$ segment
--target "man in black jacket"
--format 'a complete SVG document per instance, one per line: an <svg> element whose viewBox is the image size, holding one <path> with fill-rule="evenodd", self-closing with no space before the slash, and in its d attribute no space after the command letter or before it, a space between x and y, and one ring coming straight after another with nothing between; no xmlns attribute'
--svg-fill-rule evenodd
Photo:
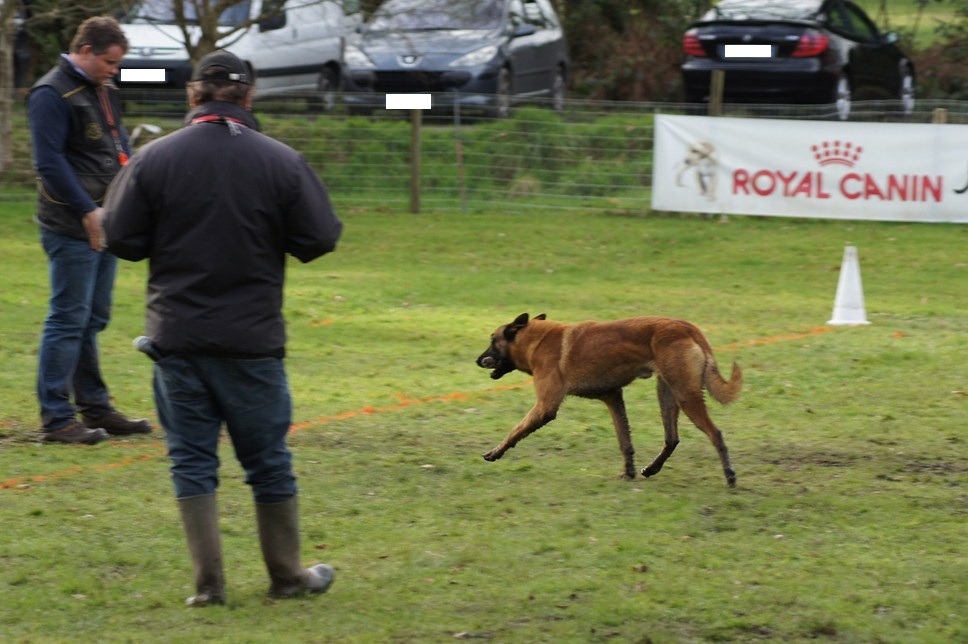
<svg viewBox="0 0 968 644"><path fill-rule="evenodd" d="M104 224L109 250L131 262L149 258L146 335L140 347L156 360L154 372L155 399L172 463L171 472L195 572L196 594L187 601L193 607L226 602L216 501L219 433L223 422L253 493L262 551L271 581L270 596L281 597L326 591L334 573L325 563L306 569L300 565L296 484L286 438L291 422L291 400L283 364L286 336L282 311L285 257L287 252L305 263L334 250L343 225L334 213L325 187L300 154L259 132L250 111L252 88L246 66L233 54L220 50L204 57L195 68L188 90L190 109L184 127L143 147L119 174L106 199Z"/></svg>
<svg viewBox="0 0 968 644"><path fill-rule="evenodd" d="M107 186L128 158L128 139L121 122L121 103L112 80L129 44L116 19L96 16L81 23L71 43L69 52L30 89L27 104L38 183L37 220L41 227L41 241L48 260L51 294L39 351L37 387L44 441L95 444L111 435L149 433L151 429L146 420L130 420L114 409L100 369L97 336L109 323L117 258L105 252L101 229L102 203Z"/></svg>

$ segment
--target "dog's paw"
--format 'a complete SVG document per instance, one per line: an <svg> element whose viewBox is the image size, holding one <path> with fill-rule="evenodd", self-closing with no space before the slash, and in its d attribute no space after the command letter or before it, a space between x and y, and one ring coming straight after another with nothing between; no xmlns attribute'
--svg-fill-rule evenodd
<svg viewBox="0 0 968 644"><path fill-rule="evenodd" d="M485 460L489 462L493 462L499 459L503 454L496 449L494 449L482 455Z"/></svg>
<svg viewBox="0 0 968 644"><path fill-rule="evenodd" d="M641 475L647 478L653 476L659 472L661 468L657 468L653 466L649 466L641 470Z"/></svg>

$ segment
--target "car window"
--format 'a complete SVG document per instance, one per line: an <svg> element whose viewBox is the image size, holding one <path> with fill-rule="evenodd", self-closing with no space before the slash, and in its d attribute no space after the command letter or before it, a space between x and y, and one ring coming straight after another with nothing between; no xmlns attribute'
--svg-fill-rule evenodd
<svg viewBox="0 0 968 644"><path fill-rule="evenodd" d="M525 19L528 23L540 28L544 28L546 25L546 20L540 7L536 1L530 1L526 0L523 6Z"/></svg>
<svg viewBox="0 0 968 644"><path fill-rule="evenodd" d="M833 4L830 9L829 24L830 28L855 40L863 42L876 42L878 35L878 30L862 10L851 2Z"/></svg>
<svg viewBox="0 0 968 644"><path fill-rule="evenodd" d="M428 30L442 30L471 29L485 30L501 28L505 0L389 0L381 5L367 25L367 29L373 31Z"/></svg>
<svg viewBox="0 0 968 644"><path fill-rule="evenodd" d="M546 25L550 28L555 28L559 26L554 9L549 0L538 0L537 3L541 9Z"/></svg>
<svg viewBox="0 0 968 644"><path fill-rule="evenodd" d="M522 0L510 0L509 5L509 17L511 25L515 27L525 23L524 10Z"/></svg>
<svg viewBox="0 0 968 644"><path fill-rule="evenodd" d="M145 22L165 24L175 24L177 19L174 0L145 0L134 7L127 15L125 22ZM219 17L219 26L237 26L249 18L249 4L247 0L232 5L224 10ZM197 15L195 3L189 0L184 0L182 5L185 19L188 24L197 23Z"/></svg>
<svg viewBox="0 0 968 644"><path fill-rule="evenodd" d="M853 32L850 16L844 10L843 5L838 2L830 6L829 11L827 24L834 31L844 34L852 34Z"/></svg>
<svg viewBox="0 0 968 644"><path fill-rule="evenodd" d="M815 16L819 8L815 2L764 2L764 0L723 0L701 17L702 20L760 20L809 19Z"/></svg>
<svg viewBox="0 0 968 644"><path fill-rule="evenodd" d="M853 29L853 33L857 35L861 39L872 43L878 39L878 29L865 13L857 6L852 3L848 2L844 4L844 11L850 16Z"/></svg>
<svg viewBox="0 0 968 644"><path fill-rule="evenodd" d="M539 3L534 0L511 0L509 7L509 12L511 23L514 27L524 24L528 24L540 29L548 27L548 21Z"/></svg>

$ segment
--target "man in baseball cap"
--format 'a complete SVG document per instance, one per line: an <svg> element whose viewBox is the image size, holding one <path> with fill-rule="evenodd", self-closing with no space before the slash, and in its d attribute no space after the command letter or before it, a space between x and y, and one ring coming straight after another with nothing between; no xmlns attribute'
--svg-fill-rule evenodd
<svg viewBox="0 0 968 644"><path fill-rule="evenodd" d="M251 85L252 81L247 67L237 56L225 50L217 50L204 56L198 63L193 70L191 81L201 81L206 80L215 81L219 80Z"/></svg>
<svg viewBox="0 0 968 644"><path fill-rule="evenodd" d="M187 89L190 108L184 127L146 145L133 156L108 193L104 225L110 251L128 261L150 260L145 338L138 346L154 359L154 391L159 420L165 432L174 489L194 569L196 593L186 603L199 607L227 601L216 494L219 483L219 438L224 425L252 493L262 554L270 579L269 595L278 598L326 592L334 578L333 568L327 564L301 565L296 479L286 439L292 420L292 404L283 362L286 351L286 332L282 308L286 253L306 263L334 250L343 227L316 172L295 150L259 132L250 108L254 81L242 60L227 51L214 51L198 61Z"/></svg>

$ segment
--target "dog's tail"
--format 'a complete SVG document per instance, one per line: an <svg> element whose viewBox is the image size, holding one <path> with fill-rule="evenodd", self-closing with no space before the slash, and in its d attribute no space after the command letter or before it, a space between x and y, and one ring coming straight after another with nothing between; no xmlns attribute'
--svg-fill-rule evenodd
<svg viewBox="0 0 968 644"><path fill-rule="evenodd" d="M715 360L710 353L708 356L703 376L704 385L714 399L724 405L734 401L738 396L743 386L743 377L739 365L734 360L730 380L726 381L722 376Z"/></svg>

